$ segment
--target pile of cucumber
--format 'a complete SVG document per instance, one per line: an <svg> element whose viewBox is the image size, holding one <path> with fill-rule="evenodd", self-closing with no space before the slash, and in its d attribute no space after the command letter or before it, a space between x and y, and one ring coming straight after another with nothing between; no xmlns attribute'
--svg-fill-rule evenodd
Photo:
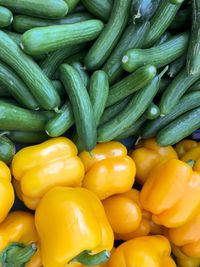
<svg viewBox="0 0 200 267"><path fill-rule="evenodd" d="M12 144L11 141L23 143L38 143L50 137L65 135L73 139L80 150L91 151L97 143L123 139L132 136L139 136L143 138L156 137L158 143L163 146L172 145L187 136L200 127L200 0L41 0L0 0L0 142ZM9 162L14 150L10 144L10 152L7 162Z"/></svg>

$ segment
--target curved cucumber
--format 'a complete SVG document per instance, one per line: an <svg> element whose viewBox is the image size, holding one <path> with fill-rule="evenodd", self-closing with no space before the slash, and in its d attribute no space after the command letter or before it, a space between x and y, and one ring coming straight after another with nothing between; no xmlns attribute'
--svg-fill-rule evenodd
<svg viewBox="0 0 200 267"><path fill-rule="evenodd" d="M17 45L7 34L0 30L0 59L6 63L15 70L15 71L24 82L27 86L41 107L48 110L54 109L59 107L60 103L60 99L51 82L46 76L35 62L20 49Z"/></svg>
<svg viewBox="0 0 200 267"><path fill-rule="evenodd" d="M159 107L152 102L148 108L145 113L146 118L150 120L152 120L158 118L160 115L160 111Z"/></svg>
<svg viewBox="0 0 200 267"><path fill-rule="evenodd" d="M8 9L4 7L0 6L0 28L3 28L8 26L12 23L13 19L13 15L11 11Z"/></svg>
<svg viewBox="0 0 200 267"><path fill-rule="evenodd" d="M85 87L88 88L89 86L90 80L89 75L86 70L86 68L81 64L83 63L77 62L72 62L70 65L76 69L76 70L79 74L82 80Z"/></svg>
<svg viewBox="0 0 200 267"><path fill-rule="evenodd" d="M169 65L169 68L167 72L167 75L172 78L173 77L175 77L179 72L186 64L186 57L187 56L183 55L182 56L178 58Z"/></svg>
<svg viewBox="0 0 200 267"><path fill-rule="evenodd" d="M46 53L57 50L66 46L75 45L87 42L95 39L100 33L103 29L104 25L100 20L93 19L72 24L60 25L51 26L34 28L24 33L22 37L21 47L27 54L34 55L38 55Z"/></svg>
<svg viewBox="0 0 200 267"><path fill-rule="evenodd" d="M6 137L4 136L0 136L0 160L6 163L7 164L9 164L11 162L14 155L16 151L14 143Z"/></svg>
<svg viewBox="0 0 200 267"><path fill-rule="evenodd" d="M92 46L88 52L85 58L85 66L90 70L95 70L101 67L105 62L107 60L113 49L116 45L128 21L129 11L131 0L117 0L119 1L114 1L114 3L111 14L109 20L104 29L98 38Z"/></svg>
<svg viewBox="0 0 200 267"><path fill-rule="evenodd" d="M166 65L170 63L184 54L184 53L187 49L189 38L189 37L188 33L181 33L171 38L167 41L157 46L151 48L145 49L131 49L127 51L124 55L122 59L122 66L126 71L131 72L132 72L138 68L146 64L151 64L158 68Z"/></svg>
<svg viewBox="0 0 200 267"><path fill-rule="evenodd" d="M14 142L17 142L25 144L37 144L46 140L49 138L48 135L43 132L36 132L18 131L7 131L6 134L7 137Z"/></svg>
<svg viewBox="0 0 200 267"><path fill-rule="evenodd" d="M62 0L13 0L0 0L0 5L7 7L15 13L29 15L39 17L43 17L52 19L61 18L65 16L67 14L68 10L68 5Z"/></svg>

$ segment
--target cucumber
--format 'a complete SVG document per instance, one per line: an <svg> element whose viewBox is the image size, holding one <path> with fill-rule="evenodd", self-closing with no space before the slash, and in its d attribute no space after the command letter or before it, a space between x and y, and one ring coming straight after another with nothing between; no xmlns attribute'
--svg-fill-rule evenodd
<svg viewBox="0 0 200 267"><path fill-rule="evenodd" d="M146 139L154 137L159 131L165 127L170 123L181 115L188 111L200 106L200 92L190 92L192 93L188 93L181 98L179 102L173 109L169 114L163 117L160 117L155 120L151 121L148 121L144 126L141 131L141 138Z"/></svg>
<svg viewBox="0 0 200 267"><path fill-rule="evenodd" d="M13 15L11 11L8 9L4 7L0 6L0 28L3 28L8 26L12 23L13 19Z"/></svg>
<svg viewBox="0 0 200 267"><path fill-rule="evenodd" d="M67 99L67 94L65 89L64 88L63 84L58 80L52 80L52 82L54 86L55 89L59 95L61 99Z"/></svg>
<svg viewBox="0 0 200 267"><path fill-rule="evenodd" d="M195 74L200 73L200 49L199 45L200 41L200 1L198 0L193 0L192 3L192 25L191 34L190 38L188 51L187 56L187 70L189 74Z"/></svg>
<svg viewBox="0 0 200 267"><path fill-rule="evenodd" d="M113 0L82 0L82 2L84 5L89 11L92 14L96 17L104 21L108 21L112 8L113 2Z"/></svg>
<svg viewBox="0 0 200 267"><path fill-rule="evenodd" d="M109 91L109 83L107 74L104 71L100 70L94 72L91 77L89 93L90 98L93 109L96 125L97 127L99 124L99 122L101 117L103 113L105 108L108 95Z"/></svg>
<svg viewBox="0 0 200 267"><path fill-rule="evenodd" d="M168 70L167 75L172 78L176 76L179 72L186 64L186 57L187 56L183 55L182 56L178 58L169 65L169 69Z"/></svg>
<svg viewBox="0 0 200 267"><path fill-rule="evenodd" d="M189 75L187 72L186 68L184 68L173 80L166 89L163 94L160 101L159 105L161 112L161 114L165 115L169 114L172 110L178 103L180 99L190 86L200 79L200 74L193 75Z"/></svg>
<svg viewBox="0 0 200 267"><path fill-rule="evenodd" d="M68 12L71 12L75 9L78 4L80 0L64 0L67 4L68 6L68 10L69 8Z"/></svg>
<svg viewBox="0 0 200 267"><path fill-rule="evenodd" d="M191 8L192 7L189 7L179 10L177 14L169 26L169 29L172 30L179 30L184 29L189 25L190 27L191 11L192 13Z"/></svg>
<svg viewBox="0 0 200 267"><path fill-rule="evenodd" d="M171 80L166 78L162 78L160 82L160 84L158 94L164 93L162 92L167 88L171 81Z"/></svg>
<svg viewBox="0 0 200 267"><path fill-rule="evenodd" d="M48 139L50 137L43 132L36 132L18 131L7 131L5 134L11 141L16 142L22 143L25 144L37 144L42 142Z"/></svg>
<svg viewBox="0 0 200 267"><path fill-rule="evenodd" d="M112 84L120 79L123 75L124 71L121 66L121 59L126 50L132 48L139 48L142 46L143 42L146 37L150 25L148 21L147 22L135 24L132 24L127 27L119 41L116 47L113 51L103 67L103 69L108 75L110 84Z"/></svg>
<svg viewBox="0 0 200 267"><path fill-rule="evenodd" d="M86 70L86 68L81 64L83 63L77 62L73 62L70 64L73 68L77 69L76 70L79 74L82 80L85 87L88 88L89 86L90 78L89 80L89 75Z"/></svg>
<svg viewBox="0 0 200 267"><path fill-rule="evenodd" d="M92 19L92 15L88 14L90 13L82 12L78 12L76 13L70 14L63 18L58 20L51 20L35 17L28 16L24 15L18 15L14 17L13 26L14 30L18 32L23 33L26 31L36 27L40 27L56 25L70 24L79 22L87 20Z"/></svg>
<svg viewBox="0 0 200 267"><path fill-rule="evenodd" d="M47 134L51 137L56 137L64 134L74 123L74 117L71 105L69 101L68 101L61 107L60 112L61 113L56 114L49 120L45 126L45 130Z"/></svg>
<svg viewBox="0 0 200 267"><path fill-rule="evenodd" d="M161 36L154 44L154 46L156 46L160 45L169 40L172 36L170 32L166 31L161 35Z"/></svg>
<svg viewBox="0 0 200 267"><path fill-rule="evenodd" d="M114 1L114 4L110 16L109 20L104 29L98 38L89 50L85 58L85 66L90 70L95 70L101 67L106 61L114 48L118 42L119 39L128 21L129 12L131 1L132 0L117 0L119 1Z"/></svg>
<svg viewBox="0 0 200 267"><path fill-rule="evenodd" d="M47 113L37 111L31 111L12 104L7 103L2 100L0 100L0 129L5 130L9 130L30 131L44 131L45 123L47 122L48 118Z"/></svg>
<svg viewBox="0 0 200 267"><path fill-rule="evenodd" d="M99 124L101 125L105 123L113 118L126 107L129 102L131 98L131 96L129 96L127 97L113 105L109 107L104 110L103 114L100 119L100 123Z"/></svg>
<svg viewBox="0 0 200 267"><path fill-rule="evenodd" d="M10 164L14 155L16 151L14 143L6 137L4 136L0 136L0 160L7 164Z"/></svg>
<svg viewBox="0 0 200 267"><path fill-rule="evenodd" d="M144 46L147 47L151 47L160 37L166 30L169 26L173 20L177 13L181 5L182 4L175 5L170 3L169 0L162 0L155 13L153 17L150 22L150 29L149 33L146 38Z"/></svg>
<svg viewBox="0 0 200 267"><path fill-rule="evenodd" d="M14 69L17 74L22 79L29 89L42 108L49 110L58 108L60 104L60 99L51 82L42 71L36 63L20 49L17 45L7 34L0 30L0 59Z"/></svg>
<svg viewBox="0 0 200 267"><path fill-rule="evenodd" d="M52 19L61 18L65 16L67 14L68 10L68 5L62 0L12 0L0 0L0 5L7 7L15 13L29 15L37 17L43 17Z"/></svg>
<svg viewBox="0 0 200 267"><path fill-rule="evenodd" d="M146 119L152 120L158 118L160 115L160 110L158 106L152 102L148 108L145 113Z"/></svg>
<svg viewBox="0 0 200 267"><path fill-rule="evenodd" d="M85 150L90 151L95 147L96 143L96 128L94 116L92 107L88 93L84 85L83 84L78 72L74 68L67 64L62 64L60 68L60 77L62 81L69 96L72 106L75 122L77 133L82 143Z"/></svg>
<svg viewBox="0 0 200 267"><path fill-rule="evenodd" d="M11 96L9 92L6 88L7 87L4 87L0 82L0 97L10 97Z"/></svg>
<svg viewBox="0 0 200 267"><path fill-rule="evenodd" d="M149 81L153 79L156 74L157 71L155 67L151 65L147 65L145 66L140 68L133 73L129 75L112 86L111 86L108 97L106 105L107 107L112 105L116 103L134 92L139 90L145 86Z"/></svg>
<svg viewBox="0 0 200 267"><path fill-rule="evenodd" d="M1 62L0 63L0 85L2 85L6 88L10 95L14 97L22 106L35 110L39 109L39 106L37 102L29 91L28 89L22 80L16 75L12 69L5 64Z"/></svg>
<svg viewBox="0 0 200 267"><path fill-rule="evenodd" d="M87 42L95 39L100 33L103 29L104 25L100 20L91 19L93 20L88 20L72 24L60 25L32 28L34 29L29 30L23 34L22 39L20 46L27 54L34 55L38 55L46 53L57 50L66 46L75 45Z"/></svg>
<svg viewBox="0 0 200 267"><path fill-rule="evenodd" d="M146 64L151 64L158 68L166 65L170 63L184 54L187 49L189 38L189 37L188 33L181 33L171 38L167 41L157 46L151 48L145 49L129 49L124 55L122 59L122 65L123 69L129 72L132 72L138 68Z"/></svg>
<svg viewBox="0 0 200 267"><path fill-rule="evenodd" d="M199 80L193 84L188 90L188 92L199 91L200 91L200 80Z"/></svg>
<svg viewBox="0 0 200 267"><path fill-rule="evenodd" d="M178 142L191 134L200 127L200 107L198 107L184 114L172 122L160 131L156 136L156 140L160 146L168 146L176 144Z"/></svg>

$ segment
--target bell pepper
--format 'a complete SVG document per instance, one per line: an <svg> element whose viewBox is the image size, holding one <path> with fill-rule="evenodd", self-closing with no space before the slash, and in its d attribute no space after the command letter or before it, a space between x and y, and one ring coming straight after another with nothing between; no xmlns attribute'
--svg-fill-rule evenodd
<svg viewBox="0 0 200 267"><path fill-rule="evenodd" d="M96 195L90 191L84 188L55 187L45 194L41 200L36 210L35 217L35 222L40 240L42 262L44 267L64 267L71 262L79 262L86 265L97 265L107 261L109 257L108 251L111 251L113 246L114 238L113 232L105 213L102 203Z"/></svg>
<svg viewBox="0 0 200 267"><path fill-rule="evenodd" d="M45 193L55 186L69 186L74 187L81 186L82 180L84 176L84 167L81 161L77 155L78 151L74 143L67 138L63 137L59 137L57 138L53 138L38 145L26 147L21 150L14 156L11 167L14 178L19 182L22 198L22 199L26 198L28 202L36 202L36 206Z"/></svg>
<svg viewBox="0 0 200 267"><path fill-rule="evenodd" d="M198 146L199 144L199 143L193 140L187 139L185 139L181 141L176 144L174 148L177 153L179 158L181 158L190 150Z"/></svg>
<svg viewBox="0 0 200 267"><path fill-rule="evenodd" d="M125 242L120 245L114 252L109 260L108 267L147 267L174 267L176 266L175 262L171 259L170 255L171 253L171 249L169 241L163 236L156 235L158 236L147 236L135 238Z"/></svg>
<svg viewBox="0 0 200 267"><path fill-rule="evenodd" d="M2 266L9 267L23 267L26 262L26 267L40 267L42 266L40 258L40 254L36 244L38 240L38 236L36 230L34 222L34 217L31 213L22 211L14 211L9 214L6 218L0 225L0 261Z"/></svg>
<svg viewBox="0 0 200 267"><path fill-rule="evenodd" d="M147 180L144 185L141 191L140 200L144 208L149 211L154 215L152 216L153 220L156 224L160 224L170 228L180 226L184 224L192 218L198 211L200 203L200 173L193 171L192 167L189 164L179 160L173 159L162 162L156 166L149 175Z"/></svg>
<svg viewBox="0 0 200 267"><path fill-rule="evenodd" d="M155 139L151 138L153 139L142 140L143 142L141 143L137 149L133 150L131 156L133 159L136 165L136 179L140 184L144 184L151 170L158 164L164 160L171 159L177 159L178 157L175 150L174 150L172 146L164 147L159 146L156 142Z"/></svg>
<svg viewBox="0 0 200 267"><path fill-rule="evenodd" d="M81 152L79 155L85 167L86 173L85 177L84 177L82 186L92 191L102 200L107 198L115 194L122 193L128 191L132 188L135 178L135 174L136 170L134 161L127 154L127 150L125 146L118 142L113 141L107 143L97 144L92 152L92 156L86 151Z"/></svg>
<svg viewBox="0 0 200 267"><path fill-rule="evenodd" d="M0 161L0 202L0 223L6 218L14 202L14 191L13 187L11 183L11 174L9 169L6 164L2 161Z"/></svg>

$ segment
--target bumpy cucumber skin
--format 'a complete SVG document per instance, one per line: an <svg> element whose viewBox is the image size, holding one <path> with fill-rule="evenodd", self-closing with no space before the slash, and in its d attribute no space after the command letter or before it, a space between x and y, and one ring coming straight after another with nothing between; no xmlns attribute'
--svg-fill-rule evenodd
<svg viewBox="0 0 200 267"><path fill-rule="evenodd" d="M14 155L16 151L14 143L6 137L4 136L0 136L0 160L6 163L6 164L10 164L10 162L11 162Z"/></svg>
<svg viewBox="0 0 200 267"><path fill-rule="evenodd" d="M4 7L0 6L0 28L3 28L8 26L12 23L13 19L13 15L11 11L8 9Z"/></svg>

